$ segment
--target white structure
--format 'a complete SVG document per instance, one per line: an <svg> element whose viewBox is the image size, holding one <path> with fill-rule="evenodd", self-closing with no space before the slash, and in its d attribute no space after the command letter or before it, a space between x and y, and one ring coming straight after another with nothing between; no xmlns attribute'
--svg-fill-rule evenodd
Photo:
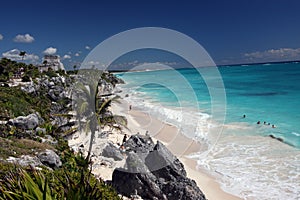
<svg viewBox="0 0 300 200"><path fill-rule="evenodd" d="M40 71L48 71L50 68L55 71L61 70L65 70L64 67L63 63L61 63L60 58L58 55L45 55L43 60L43 64L40 67Z"/></svg>

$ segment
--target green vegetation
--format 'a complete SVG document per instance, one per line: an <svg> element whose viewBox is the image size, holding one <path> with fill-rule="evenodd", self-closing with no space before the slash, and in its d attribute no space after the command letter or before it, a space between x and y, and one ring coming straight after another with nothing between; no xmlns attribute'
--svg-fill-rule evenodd
<svg viewBox="0 0 300 200"><path fill-rule="evenodd" d="M3 160L4 159L5 159L9 157L9 156L18 157L22 155L29 155L33 156L38 152L42 151L46 149L54 149L54 147L48 144L43 144L37 141L32 140L28 139L18 139L14 137L13 137L9 139L0 137L0 146L1 146L0 150L0 154Z"/></svg>
<svg viewBox="0 0 300 200"><path fill-rule="evenodd" d="M26 78L29 82L29 78L35 79L34 78L40 77L41 73L39 72L37 67L31 64L27 65L24 63L19 63L6 58L2 58L0 61L0 82L6 82L10 80L10 79L14 77L19 78L23 78L21 79L26 80Z"/></svg>
<svg viewBox="0 0 300 200"><path fill-rule="evenodd" d="M32 113L35 111L39 112L44 119L48 119L49 117L50 108L51 104L51 100L44 94L38 94L44 92L42 91L41 91L36 94L28 94L20 89L20 87L0 87L0 119L4 119L15 118L15 117L27 115Z"/></svg>
<svg viewBox="0 0 300 200"><path fill-rule="evenodd" d="M76 166L72 168L65 168L53 171L45 169L38 171L31 168L26 170L22 168L15 168L5 175L3 181L0 181L0 199L44 199L49 200L53 199L82 200L93 200L97 199L116 200L122 199L117 194L113 188L101 180L95 178L88 169L84 158L80 156L75 157Z"/></svg>
<svg viewBox="0 0 300 200"><path fill-rule="evenodd" d="M0 87L0 120L5 121L20 116L24 116L36 112L40 114L44 121L39 127L45 129L45 133L31 130L23 130L14 126L4 124L0 124L0 199L86 199L120 199L115 190L101 179L96 179L91 173L91 166L90 157L85 158L80 154L75 154L69 147L67 142L64 138L65 135L71 134L77 129L71 128L64 132L52 123L53 117L62 117L68 119L73 116L53 112L57 109L66 112L68 111L66 105L70 103L70 99L66 98L61 98L54 103L56 109L52 109L53 104L46 88L40 86L34 93L29 94L21 90L21 87L8 87L8 82L14 78L20 78L24 81L33 81L33 84L37 84L39 79L44 78L48 78L60 76L69 77L64 71L55 72L51 70L41 73L36 66L20 63L4 58L0 59L0 80L3 84ZM28 167L23 167L12 164L5 161L9 156L18 157L25 155L35 156L40 152L48 149L53 149L58 154L62 162L62 167L58 169L52 170L46 167L42 167L41 171ZM90 97L96 99L96 107L97 113L96 117L90 119L90 128L94 130L98 123L102 124L115 122L111 115L107 115L107 108L111 100L101 101L97 96L97 90ZM40 138L46 135L50 135L58 142L54 144L42 143ZM82 115L88 111L83 109ZM118 117L119 121L123 117Z"/></svg>
<svg viewBox="0 0 300 200"><path fill-rule="evenodd" d="M99 77L109 82L109 77L106 76L107 74L102 71L93 69L91 70L85 70L82 74L87 77L88 82L77 82L76 87L76 92L79 98L75 99L77 107L76 108L76 113L77 113L76 117L80 125L79 129L85 128L86 132L91 132L91 136L90 141L88 153L86 160L90 160L93 142L95 137L95 133L98 125L101 126L109 126L111 127L118 122L123 122L119 125L126 125L124 117L120 116L115 117L112 113L108 113L108 108L111 104L111 102L117 100L118 97L112 98L104 99L99 96L99 90L98 86L99 82ZM81 126L81 120L83 116L86 120L86 126L84 127ZM106 77L106 79L102 78ZM115 120L118 119L118 121Z"/></svg>

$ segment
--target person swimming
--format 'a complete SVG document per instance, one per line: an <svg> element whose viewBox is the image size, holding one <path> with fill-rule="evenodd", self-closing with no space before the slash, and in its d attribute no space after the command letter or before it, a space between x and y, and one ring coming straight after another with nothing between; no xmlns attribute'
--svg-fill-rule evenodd
<svg viewBox="0 0 300 200"><path fill-rule="evenodd" d="M260 124L262 122L258 121L257 124Z"/></svg>

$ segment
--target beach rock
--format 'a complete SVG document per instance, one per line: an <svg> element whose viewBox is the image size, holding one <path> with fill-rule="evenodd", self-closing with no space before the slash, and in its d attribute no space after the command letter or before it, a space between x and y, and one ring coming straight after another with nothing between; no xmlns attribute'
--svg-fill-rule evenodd
<svg viewBox="0 0 300 200"><path fill-rule="evenodd" d="M205 197L194 181L186 177L186 172L182 163L164 146L159 140L155 146L150 136L134 135L127 140L125 144L128 156L126 160L125 168L118 168L114 170L112 180L113 185L116 187L117 191L124 195L129 197L132 195L139 195L144 199L163 199L176 200L180 199L191 200L205 200Z"/></svg>
<svg viewBox="0 0 300 200"><path fill-rule="evenodd" d="M144 163L146 158L150 151L152 151L155 145L151 137L138 134L134 135L133 135L123 144L127 152L131 152L130 151L137 153Z"/></svg>
<svg viewBox="0 0 300 200"><path fill-rule="evenodd" d="M170 177L166 177L170 175L178 176L176 175L186 176L186 172L183 165L176 156L175 156L167 149L165 145L164 145L159 141L157 141L157 143L151 152L150 151L147 157L146 156L145 162L150 171L151 171L156 174L157 177L162 177L166 179L170 179Z"/></svg>
<svg viewBox="0 0 300 200"><path fill-rule="evenodd" d="M129 197L133 195L140 195L144 199L163 199L161 200L167 199L165 195L161 192L161 190L156 182L156 178L147 168L147 167L135 152L130 152L126 160L126 164L128 171L121 168L116 168L113 173L112 182L117 191L124 195ZM144 172L142 173L135 173L137 172Z"/></svg>
<svg viewBox="0 0 300 200"><path fill-rule="evenodd" d="M44 121L40 116L38 113L34 113L27 116L20 116L14 119L10 119L8 122L9 125L12 125L22 129L34 129Z"/></svg>
<svg viewBox="0 0 300 200"><path fill-rule="evenodd" d="M124 160L122 159L124 158L120 151L114 144L110 143L103 149L102 154L102 156L110 158L112 158L116 161Z"/></svg>
<svg viewBox="0 0 300 200"><path fill-rule="evenodd" d="M136 153L148 153L153 150L153 149L155 145L151 137L149 136L140 135L136 134L137 135L132 135L124 144L125 148L129 151L132 151Z"/></svg>
<svg viewBox="0 0 300 200"><path fill-rule="evenodd" d="M49 167L54 169L55 168L59 168L62 164L62 163L59 156L52 150L46 149L46 150L40 153L39 153L38 157L39 159L44 165L49 166Z"/></svg>

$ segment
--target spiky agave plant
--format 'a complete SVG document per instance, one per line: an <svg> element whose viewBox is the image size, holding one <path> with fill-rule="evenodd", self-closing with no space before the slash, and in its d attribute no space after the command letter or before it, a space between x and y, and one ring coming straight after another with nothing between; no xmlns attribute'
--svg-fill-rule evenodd
<svg viewBox="0 0 300 200"><path fill-rule="evenodd" d="M57 199L57 194L52 193L48 184L48 179L44 177L44 175L40 172L33 169L32 174L30 174L21 168L16 168L15 171L10 171L7 175L4 180L1 181L0 192L1 190L0 199L5 200L9 199L14 200L32 200L30 199L52 200Z"/></svg>

